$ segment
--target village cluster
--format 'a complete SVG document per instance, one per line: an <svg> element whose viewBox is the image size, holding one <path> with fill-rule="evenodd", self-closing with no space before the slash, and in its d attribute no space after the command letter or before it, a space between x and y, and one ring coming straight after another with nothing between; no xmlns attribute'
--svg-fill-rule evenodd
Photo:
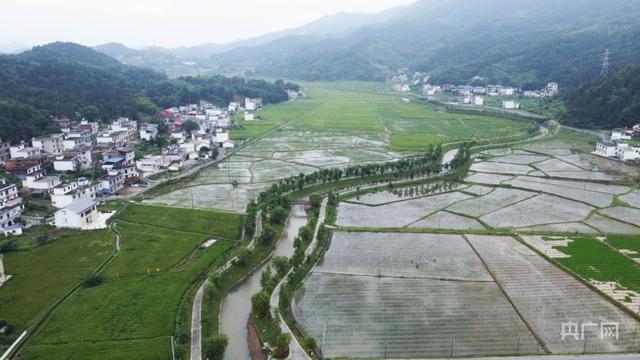
<svg viewBox="0 0 640 360"><path fill-rule="evenodd" d="M546 85L544 89L534 90L524 90L515 87L499 85L491 85L481 86L445 84L441 85L433 85L429 83L430 77L423 73L417 72L411 73L406 69L402 69L389 80L394 83L392 87L394 91L402 93L410 92L412 86L418 86L422 85L422 95L427 98L433 98L439 94L450 94L457 95L459 104L480 106L484 106L484 96L503 96L507 97L519 95L530 98L536 98L551 97L557 95L559 91L559 84L555 82L551 82ZM510 110L516 110L520 108L520 104L516 101L512 99L506 99L502 101L502 108ZM475 80L482 81L482 78L476 77Z"/></svg>
<svg viewBox="0 0 640 360"><path fill-rule="evenodd" d="M593 153L597 155L623 161L636 161L640 160L640 124L638 124L629 129L620 128L614 129L608 134L603 134L602 140L597 143L596 149Z"/></svg>
<svg viewBox="0 0 640 360"><path fill-rule="evenodd" d="M0 177L0 235L21 235L24 227L48 221L59 228L70 228L87 230L106 227L106 221L111 214L103 214L98 211L99 201L118 194L136 192L136 188L144 187L148 176L169 172L177 172L210 162L217 157L224 158L224 151L234 147L234 143L229 137L233 113L243 113L245 120L255 120L255 114L262 106L262 98L236 98L225 110L207 102L203 102L165 109L158 114L161 121L154 123L139 123L135 120L121 117L106 125L85 120L75 122L66 118L56 118L51 120L61 131L11 144L0 139L0 163L7 177ZM26 206L21 196L48 200L56 210L53 218L34 218L23 216ZM161 150L151 154L142 154L137 150L151 144L163 144ZM184 126L189 121L190 127ZM162 134L160 128L166 129Z"/></svg>

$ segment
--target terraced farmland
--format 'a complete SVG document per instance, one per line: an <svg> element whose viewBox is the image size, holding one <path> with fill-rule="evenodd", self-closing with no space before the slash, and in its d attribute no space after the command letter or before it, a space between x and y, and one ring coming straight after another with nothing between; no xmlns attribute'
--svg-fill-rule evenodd
<svg viewBox="0 0 640 360"><path fill-rule="evenodd" d="M332 244L323 261L315 267L294 301L293 311L304 331L323 342L323 356L361 358L388 356L394 358L449 356L452 351L455 356L492 355L537 352L538 344L485 269L480 260L462 237L457 235L346 233L334 233Z"/></svg>
<svg viewBox="0 0 640 360"><path fill-rule="evenodd" d="M588 338L586 352L617 352L637 350L639 345L636 341L638 322L571 276L550 263L516 240L511 237L481 236L469 235L468 239L513 303L551 352L557 353L574 352L582 352L585 345L584 339L567 338L563 341L560 335L563 323L574 322L579 324L590 323L619 323L619 338L600 338L600 328L596 326L585 326L585 333Z"/></svg>

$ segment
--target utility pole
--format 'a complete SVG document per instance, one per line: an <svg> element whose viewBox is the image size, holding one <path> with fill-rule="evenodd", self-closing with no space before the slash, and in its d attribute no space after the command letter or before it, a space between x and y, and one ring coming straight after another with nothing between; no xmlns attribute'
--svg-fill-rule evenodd
<svg viewBox="0 0 640 360"><path fill-rule="evenodd" d="M606 49L602 59L600 76L607 76L609 71L610 63L610 57L611 53L610 53L609 49Z"/></svg>

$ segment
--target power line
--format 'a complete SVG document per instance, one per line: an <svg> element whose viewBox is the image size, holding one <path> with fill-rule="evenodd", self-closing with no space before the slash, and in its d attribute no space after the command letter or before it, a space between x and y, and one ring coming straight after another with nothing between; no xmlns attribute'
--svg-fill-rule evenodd
<svg viewBox="0 0 640 360"><path fill-rule="evenodd" d="M602 58L601 69L600 76L606 76L608 75L611 59L611 53L609 49L606 49Z"/></svg>

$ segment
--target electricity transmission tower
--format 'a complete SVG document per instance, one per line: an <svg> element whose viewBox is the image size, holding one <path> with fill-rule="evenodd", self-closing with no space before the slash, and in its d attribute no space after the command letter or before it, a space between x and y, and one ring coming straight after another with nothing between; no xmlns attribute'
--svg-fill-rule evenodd
<svg viewBox="0 0 640 360"><path fill-rule="evenodd" d="M609 50L610 49L606 49L602 58L601 69L600 76L607 76L609 71L610 63L610 56L611 54Z"/></svg>

